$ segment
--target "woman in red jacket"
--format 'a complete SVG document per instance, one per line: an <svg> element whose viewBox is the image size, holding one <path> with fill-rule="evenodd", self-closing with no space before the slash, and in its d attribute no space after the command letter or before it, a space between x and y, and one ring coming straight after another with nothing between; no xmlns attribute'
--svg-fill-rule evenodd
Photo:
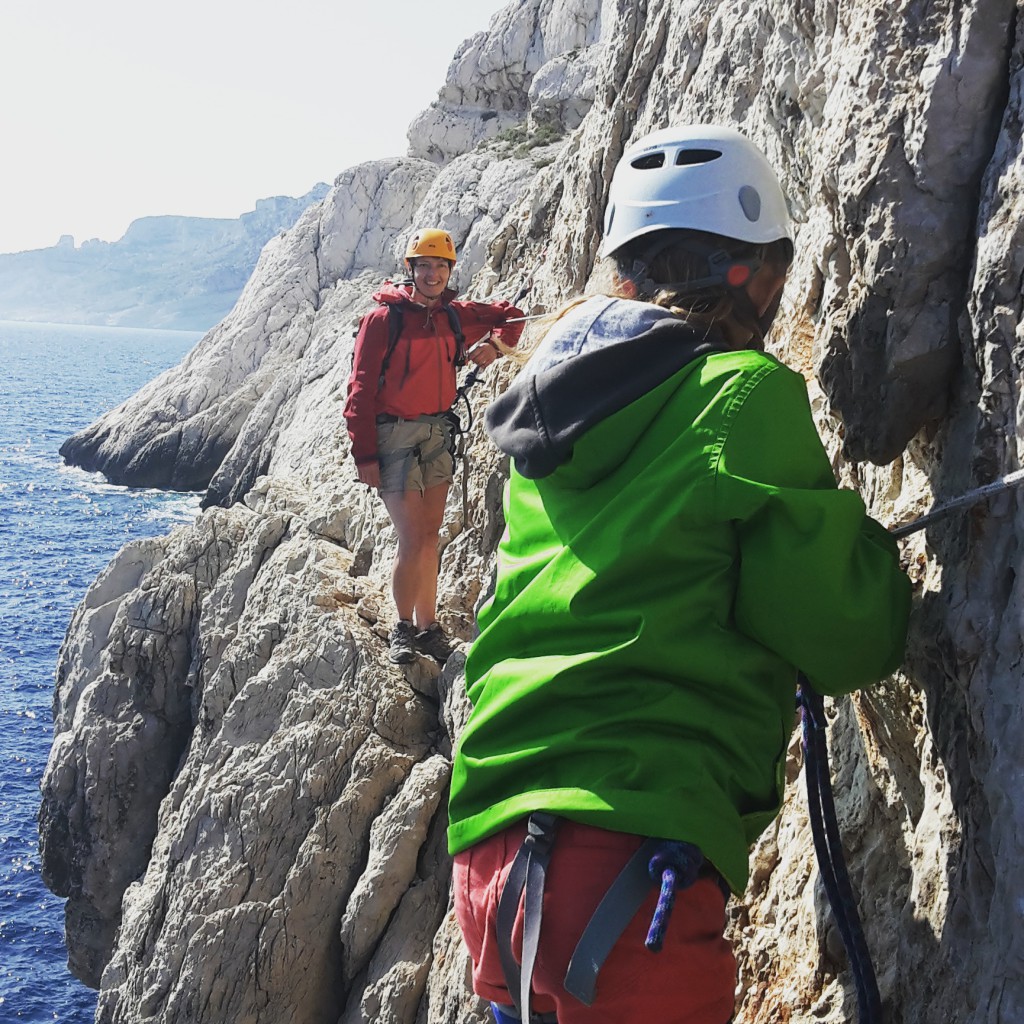
<svg viewBox="0 0 1024 1024"><path fill-rule="evenodd" d="M510 348L517 343L523 324L504 324L523 313L509 302L487 303L457 301L448 284L457 258L451 235L441 229L423 229L413 234L404 260L413 280L410 285L387 284L373 296L380 305L363 319L356 343L345 414L360 482L379 490L398 535L398 547L392 573L392 590L399 618L389 635L390 660L398 664L413 660L417 650L444 661L450 648L435 615L438 562L437 540L454 471L452 420L447 416L456 398L456 370L467 358L483 368L500 355L490 336Z"/></svg>

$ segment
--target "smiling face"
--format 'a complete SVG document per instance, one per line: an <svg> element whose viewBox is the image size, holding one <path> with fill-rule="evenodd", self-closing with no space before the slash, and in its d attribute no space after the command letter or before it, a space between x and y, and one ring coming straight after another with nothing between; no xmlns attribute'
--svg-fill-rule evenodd
<svg viewBox="0 0 1024 1024"><path fill-rule="evenodd" d="M410 260L413 278L413 299L429 306L438 302L448 284L451 274L451 267L448 260L437 257L417 257Z"/></svg>

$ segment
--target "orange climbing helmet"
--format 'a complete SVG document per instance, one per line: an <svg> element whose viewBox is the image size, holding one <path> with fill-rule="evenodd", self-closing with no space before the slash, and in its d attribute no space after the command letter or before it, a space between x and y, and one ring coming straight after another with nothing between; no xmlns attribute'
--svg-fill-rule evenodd
<svg viewBox="0 0 1024 1024"><path fill-rule="evenodd" d="M454 268L457 257L455 248L451 235L445 230L434 228L426 228L415 231L411 237L405 255L406 266L411 266L410 260L417 257L435 257L447 259Z"/></svg>

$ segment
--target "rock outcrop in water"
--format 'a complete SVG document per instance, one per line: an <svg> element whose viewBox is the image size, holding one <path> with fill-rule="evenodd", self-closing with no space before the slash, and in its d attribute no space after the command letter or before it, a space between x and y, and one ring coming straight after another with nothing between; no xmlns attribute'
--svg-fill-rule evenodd
<svg viewBox="0 0 1024 1024"><path fill-rule="evenodd" d="M68 900L68 940L74 970L100 989L100 1022L284 1021L449 1024L486 1019L465 984L465 961L448 907L443 802L452 742L467 714L457 653L441 673L428 658L398 669L383 659L394 536L379 501L355 483L341 411L354 325L413 223L445 223L461 245L460 282L476 296L511 296L529 279L529 304L549 309L584 286L599 242L598 218L614 165L629 138L665 123L716 119L744 127L782 172L798 224L797 258L771 348L807 374L818 424L844 485L858 488L878 518L892 524L1019 465L1022 361L1024 29L1012 0L748 4L743 0L519 0L460 49L437 103L414 124L411 156L345 171L328 197L267 248L238 306L181 364L67 444L66 457L121 482L206 489L207 511L166 539L126 548L93 587L74 617L58 668L55 739L41 814L44 877ZM903 542L917 594L908 660L898 676L831 707L834 780L849 863L890 1024L951 1020L1008 1024L1024 1019L1021 749L1021 506L1008 493ZM751 887L730 911L741 960L737 1021L845 1022L856 1014L852 982L815 870L802 784L792 785L782 817L755 849ZM442 539L443 624L466 641L500 531L504 464L475 427L465 505L454 487ZM503 365L475 394L477 412L513 372Z"/></svg>

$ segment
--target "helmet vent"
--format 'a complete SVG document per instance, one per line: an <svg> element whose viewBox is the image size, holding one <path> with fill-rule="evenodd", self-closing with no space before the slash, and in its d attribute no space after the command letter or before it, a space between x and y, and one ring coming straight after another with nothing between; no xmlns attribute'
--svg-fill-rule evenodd
<svg viewBox="0 0 1024 1024"><path fill-rule="evenodd" d="M631 161L631 166L635 169L642 170L662 168L665 163L665 154L663 151L643 155Z"/></svg>
<svg viewBox="0 0 1024 1024"><path fill-rule="evenodd" d="M681 149L676 156L675 165L678 166L697 165L711 162L721 157L722 153L720 151L711 149Z"/></svg>
<svg viewBox="0 0 1024 1024"><path fill-rule="evenodd" d="M744 214L750 222L755 222L759 219L761 211L761 199L759 194L756 189L748 185L744 185L739 191L738 198Z"/></svg>

